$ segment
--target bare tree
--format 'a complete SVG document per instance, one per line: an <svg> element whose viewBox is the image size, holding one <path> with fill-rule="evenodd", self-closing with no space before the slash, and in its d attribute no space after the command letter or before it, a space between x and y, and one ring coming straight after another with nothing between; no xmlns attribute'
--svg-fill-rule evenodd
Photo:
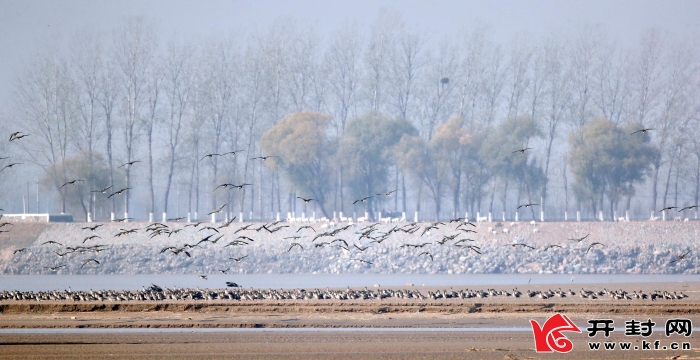
<svg viewBox="0 0 700 360"><path fill-rule="evenodd" d="M149 201L148 208L150 213L155 213L155 195L153 173L153 140L154 130L157 124L160 103L162 102L163 83L166 75L165 70L159 58L148 66L146 77L147 105L147 111L144 126L147 138L148 154L148 171Z"/></svg>
<svg viewBox="0 0 700 360"><path fill-rule="evenodd" d="M140 134L140 126L144 117L142 107L146 98L147 84L147 73L154 51L156 41L153 28L142 18L128 18L123 21L114 34L115 47L114 54L118 67L121 72L121 89L123 98L124 116L122 123L122 128L125 148L126 162L132 162L138 138ZM131 188L131 166L125 166L125 188ZM124 210L127 214L129 210L129 191L124 196Z"/></svg>

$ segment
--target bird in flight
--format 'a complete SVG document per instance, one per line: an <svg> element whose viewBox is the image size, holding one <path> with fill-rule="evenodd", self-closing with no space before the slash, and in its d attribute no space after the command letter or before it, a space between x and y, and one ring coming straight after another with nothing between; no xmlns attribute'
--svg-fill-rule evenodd
<svg viewBox="0 0 700 360"><path fill-rule="evenodd" d="M568 240L579 242L580 242L586 239L590 234L588 234L580 238L569 238Z"/></svg>
<svg viewBox="0 0 700 360"><path fill-rule="evenodd" d="M556 248L554 247L561 248L562 248L562 246L555 244L553 244L548 246L544 249L545 251L551 248Z"/></svg>
<svg viewBox="0 0 700 360"><path fill-rule="evenodd" d="M22 248L14 250L13 254L21 253L22 252L28 249L26 248Z"/></svg>
<svg viewBox="0 0 700 360"><path fill-rule="evenodd" d="M248 257L248 255L246 255L236 258L234 257L228 259L232 260L236 262L239 262Z"/></svg>
<svg viewBox="0 0 700 360"><path fill-rule="evenodd" d="M605 245L599 242L595 242L591 244L587 247L586 254L595 246L598 245L603 245L603 246Z"/></svg>
<svg viewBox="0 0 700 360"><path fill-rule="evenodd" d="M226 274L229 270L231 268L226 268L228 269L218 269L219 272L223 274Z"/></svg>
<svg viewBox="0 0 700 360"><path fill-rule="evenodd" d="M234 155L239 152L243 152L246 150L234 150L236 151L232 151L221 154L221 156L227 155L229 154Z"/></svg>
<svg viewBox="0 0 700 360"><path fill-rule="evenodd" d="M52 271L56 271L64 267L67 267L65 266L67 265L64 264L60 265L52 267L45 267L45 269L48 269Z"/></svg>
<svg viewBox="0 0 700 360"><path fill-rule="evenodd" d="M681 260L685 259L685 257L692 251L690 250L689 250L683 254L679 255L676 259L670 262L669 264L672 264Z"/></svg>
<svg viewBox="0 0 700 360"><path fill-rule="evenodd" d="M678 207L672 206L668 206L670 207L666 207L658 211L660 212L664 212L666 210L678 209Z"/></svg>
<svg viewBox="0 0 700 360"><path fill-rule="evenodd" d="M270 158L276 157L280 157L278 156L271 155L269 156L263 156L251 158L251 160L256 159L263 159L261 160L265 161Z"/></svg>
<svg viewBox="0 0 700 360"><path fill-rule="evenodd" d="M6 169L7 168L11 168L16 165L20 165L24 163L12 163L7 165L1 169L0 168L0 172Z"/></svg>
<svg viewBox="0 0 700 360"><path fill-rule="evenodd" d="M510 153L518 153L518 152L522 154L523 153L528 150L534 149L532 148L527 147L525 148L513 151Z"/></svg>
<svg viewBox="0 0 700 360"><path fill-rule="evenodd" d="M59 188L62 188L68 185L75 185L76 182L84 182L84 180L80 179L75 179L77 180L73 180L65 183Z"/></svg>
<svg viewBox="0 0 700 360"><path fill-rule="evenodd" d="M417 256L426 255L429 257L430 257L431 261L433 261L433 255L426 251L421 253Z"/></svg>
<svg viewBox="0 0 700 360"><path fill-rule="evenodd" d="M85 237L83 241L82 242L84 243L89 240L100 238L101 240L101 237L97 235L90 235L92 236Z"/></svg>
<svg viewBox="0 0 700 360"><path fill-rule="evenodd" d="M302 250L304 249L302 245L296 242L294 242L294 244L293 242L287 252L292 251L290 250L296 246L299 246Z"/></svg>
<svg viewBox="0 0 700 360"><path fill-rule="evenodd" d="M185 219L184 217L176 217L178 218L173 218L168 219L166 220L171 221L178 222Z"/></svg>
<svg viewBox="0 0 700 360"><path fill-rule="evenodd" d="M60 246L62 246L64 245L60 243L52 240L48 240L50 241L47 241L41 244L41 245L50 244L56 244Z"/></svg>
<svg viewBox="0 0 700 360"><path fill-rule="evenodd" d="M199 275L199 278L201 278L205 280L209 280L208 279L207 275Z"/></svg>
<svg viewBox="0 0 700 360"><path fill-rule="evenodd" d="M309 229L313 231L314 231L314 233L316 232L314 228L313 227L309 225L304 225L306 226L302 226L298 228L296 232L297 232L297 233L303 229Z"/></svg>
<svg viewBox="0 0 700 360"><path fill-rule="evenodd" d="M85 266L87 264L91 262L94 262L99 265L100 263L99 261L93 258L89 259L88 259L83 262L81 268Z"/></svg>
<svg viewBox="0 0 700 360"><path fill-rule="evenodd" d="M527 244L523 243L517 243L513 244L508 244L504 246L510 246L514 247L519 246L526 247L534 250L535 248Z"/></svg>
<svg viewBox="0 0 700 360"><path fill-rule="evenodd" d="M126 191L130 190L130 188L126 188L119 190L115 192L108 196L108 199L116 195L119 195Z"/></svg>
<svg viewBox="0 0 700 360"><path fill-rule="evenodd" d="M637 133L646 133L651 130L656 130L652 128L643 128L645 129L641 129L634 132L629 135L633 135Z"/></svg>
<svg viewBox="0 0 700 360"><path fill-rule="evenodd" d="M365 202L370 198L373 196L366 196L366 197L356 200L353 203L353 205L359 202Z"/></svg>
<svg viewBox="0 0 700 360"><path fill-rule="evenodd" d="M388 192L381 194L375 194L378 196L384 195L387 196L392 196L390 195L398 191L398 189L393 189L395 190L392 190Z"/></svg>
<svg viewBox="0 0 700 360"><path fill-rule="evenodd" d="M105 192L114 186L112 185L109 186L99 190L92 190L91 192L107 193Z"/></svg>
<svg viewBox="0 0 700 360"><path fill-rule="evenodd" d="M300 199L305 203L309 203L309 202L314 200L315 199L308 198L308 199L301 197L299 197L297 196L298 199Z"/></svg>
<svg viewBox="0 0 700 360"><path fill-rule="evenodd" d="M373 263L365 260L355 258L351 258L350 260L361 261L359 262L365 263L371 265L373 265Z"/></svg>
<svg viewBox="0 0 700 360"><path fill-rule="evenodd" d="M693 205L691 206L687 206L679 210L679 212L686 211L684 210L689 210L695 208L699 207L697 206L699 205Z"/></svg>
<svg viewBox="0 0 700 360"><path fill-rule="evenodd" d="M129 167L135 164L136 163L142 162L139 160L133 160L135 161L128 162L123 164L118 167L119 168L125 167L129 166Z"/></svg>
<svg viewBox="0 0 700 360"><path fill-rule="evenodd" d="M83 230L87 230L94 231L98 228L104 224L99 224L97 225L96 225L92 227L82 227Z"/></svg>
<svg viewBox="0 0 700 360"><path fill-rule="evenodd" d="M21 132L16 132L11 134L9 141L12 142L12 141L21 139L27 136L29 136L29 134L21 134Z"/></svg>
<svg viewBox="0 0 700 360"><path fill-rule="evenodd" d="M213 154L208 154L202 157L199 161L200 161L206 158L211 158L215 156L221 156L221 154L215 153L211 153Z"/></svg>
<svg viewBox="0 0 700 360"><path fill-rule="evenodd" d="M536 206L540 204L530 203L528 204L526 204L520 205L516 208L519 209L523 207L528 208L532 206Z"/></svg>
<svg viewBox="0 0 700 360"><path fill-rule="evenodd" d="M210 215L221 212L223 209L227 204L225 204L223 205L217 209L216 209L206 215Z"/></svg>

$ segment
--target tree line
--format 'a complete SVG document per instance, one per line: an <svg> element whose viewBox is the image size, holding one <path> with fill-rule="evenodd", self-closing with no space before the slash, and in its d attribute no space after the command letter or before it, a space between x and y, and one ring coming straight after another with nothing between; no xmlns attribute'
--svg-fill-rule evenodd
<svg viewBox="0 0 700 360"><path fill-rule="evenodd" d="M697 204L700 191L700 135L698 131L698 52L691 42L653 29L642 33L637 44L625 48L601 29L582 26L571 36L534 39L519 34L507 45L497 43L487 25L437 39L406 25L399 14L383 9L367 27L347 22L328 35L287 18L273 23L269 28L197 38L175 35L163 41L153 23L143 18L125 18L116 29L80 32L53 50L42 50L16 77L12 128L31 134L31 140L9 145L9 154L35 165L41 175L42 193L60 202L60 211L79 213L205 213L226 203L228 212L267 219L277 212L300 212L300 206L312 206L328 218L336 211L421 212L427 218L443 218L478 212L515 212L519 203L537 203L548 213L579 210L592 214L641 209L645 212L670 205ZM91 192L108 186L133 189L120 198ZM214 189L222 183L253 184L239 189ZM308 205L299 204L297 197L314 198ZM85 180L73 186L60 186L77 178ZM352 202L367 195L374 197L357 205ZM4 181L6 189L23 183ZM253 157L275 155L266 162ZM652 131L629 135L642 127ZM391 196L379 195L397 189Z"/></svg>

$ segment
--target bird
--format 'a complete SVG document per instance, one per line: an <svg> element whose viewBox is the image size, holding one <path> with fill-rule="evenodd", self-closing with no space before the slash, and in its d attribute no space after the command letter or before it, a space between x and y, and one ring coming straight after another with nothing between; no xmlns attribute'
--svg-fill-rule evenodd
<svg viewBox="0 0 700 360"><path fill-rule="evenodd" d="M292 251L290 250L296 246L299 246L302 250L304 249L302 245L296 242L294 242L294 244L293 242L287 252Z"/></svg>
<svg viewBox="0 0 700 360"><path fill-rule="evenodd" d="M22 248L14 250L13 254L21 253L22 252L28 249L26 248Z"/></svg>
<svg viewBox="0 0 700 360"><path fill-rule="evenodd" d="M62 188L66 186L67 185L73 185L77 182L84 182L84 180L80 179L75 179L77 180L73 180L65 183L59 188Z"/></svg>
<svg viewBox="0 0 700 360"><path fill-rule="evenodd" d="M238 185L233 185L233 187L239 190L243 189L244 186L252 186L252 184L246 183Z"/></svg>
<svg viewBox="0 0 700 360"><path fill-rule="evenodd" d="M0 224L0 228L1 228L8 225L13 226L15 225L13 224L8 222L4 222Z"/></svg>
<svg viewBox="0 0 700 360"><path fill-rule="evenodd" d="M99 261L93 258L89 259L88 259L83 262L81 268L83 267L90 262L94 262L99 265L100 263Z"/></svg>
<svg viewBox="0 0 700 360"><path fill-rule="evenodd" d="M595 246L598 245L603 245L603 246L605 245L599 242L595 242L591 244L587 247L586 254Z"/></svg>
<svg viewBox="0 0 700 360"><path fill-rule="evenodd" d="M118 167L118 168L127 167L127 166L129 167L137 163L142 162L139 160L135 160L123 164L119 166Z"/></svg>
<svg viewBox="0 0 700 360"><path fill-rule="evenodd" d="M393 190L392 190L388 192L381 194L376 194L377 196L386 195L384 196L389 196L395 192L399 191L397 190L399 189L395 189Z"/></svg>
<svg viewBox="0 0 700 360"><path fill-rule="evenodd" d="M197 277L204 279L204 280L208 280L208 279L207 275L200 275Z"/></svg>
<svg viewBox="0 0 700 360"><path fill-rule="evenodd" d="M233 187L234 185L235 184L227 183L223 183L225 184L221 184L216 187L213 191L215 191L219 189L220 188L224 188Z"/></svg>
<svg viewBox="0 0 700 360"><path fill-rule="evenodd" d="M8 141L12 142L12 141L21 139L27 136L30 136L30 134L21 134L21 132L17 132L19 133L15 133L11 134L10 140Z"/></svg>
<svg viewBox="0 0 700 360"><path fill-rule="evenodd" d="M22 133L20 132L14 132L10 134L9 142L10 140L11 142L14 138L16 136Z"/></svg>
<svg viewBox="0 0 700 360"><path fill-rule="evenodd" d="M351 258L350 260L361 261L359 262L365 263L371 265L373 265L373 263L369 261L364 260L355 258Z"/></svg>
<svg viewBox="0 0 700 360"><path fill-rule="evenodd" d="M568 240L579 242L579 243L587 238L590 234L590 233L580 238L569 238Z"/></svg>
<svg viewBox="0 0 700 360"><path fill-rule="evenodd" d="M308 198L308 199L301 197L297 196L297 198L302 200L305 203L310 203L308 202L315 200L311 198Z"/></svg>
<svg viewBox="0 0 700 360"><path fill-rule="evenodd" d="M226 268L228 269L220 269L218 270L220 273L225 274L229 271L230 268Z"/></svg>
<svg viewBox="0 0 700 360"><path fill-rule="evenodd" d="M370 198L373 196L366 196L366 197L356 200L352 203L353 205L359 202L365 202Z"/></svg>
<svg viewBox="0 0 700 360"><path fill-rule="evenodd" d="M227 287L239 287L238 283L232 282L227 281L226 283Z"/></svg>
<svg viewBox="0 0 700 360"><path fill-rule="evenodd" d="M528 204L526 204L520 205L516 208L519 209L523 207L528 208L532 206L536 206L540 204L530 203Z"/></svg>
<svg viewBox="0 0 700 360"><path fill-rule="evenodd" d="M221 154L215 153L211 153L213 154L208 154L202 157L199 161L200 161L206 158L211 158L215 156L221 156Z"/></svg>
<svg viewBox="0 0 700 360"><path fill-rule="evenodd" d="M269 156L262 156L251 158L251 160L258 159L262 159L264 161L268 160L267 159L275 157L279 157L280 156L271 155Z"/></svg>
<svg viewBox="0 0 700 360"><path fill-rule="evenodd" d="M127 188L122 189L117 191L113 193L107 197L108 199L116 195L119 195L126 191L130 190L131 189L127 187Z"/></svg>
<svg viewBox="0 0 700 360"><path fill-rule="evenodd" d="M62 246L64 245L60 243L52 240L48 240L50 241L47 241L41 244L41 245L50 244L56 244L60 246Z"/></svg>
<svg viewBox="0 0 700 360"><path fill-rule="evenodd" d="M368 250L369 246L363 247L359 247L358 245L354 244L353 244L356 249L362 252L364 252L367 248Z"/></svg>
<svg viewBox="0 0 700 360"><path fill-rule="evenodd" d="M52 267L45 267L45 269L48 269L52 271L56 271L64 267L67 267L65 266L67 265L64 264L60 265Z"/></svg>
<svg viewBox="0 0 700 360"><path fill-rule="evenodd" d="M234 150L236 151L231 151L221 154L221 156L232 154L230 155L234 155L239 152L243 152L246 150Z"/></svg>
<svg viewBox="0 0 700 360"><path fill-rule="evenodd" d="M637 133L647 133L649 131L654 130L656 129L650 128L645 128L635 131L629 135L633 135Z"/></svg>
<svg viewBox="0 0 700 360"><path fill-rule="evenodd" d="M167 219L167 221L171 221L178 222L185 219L184 217L176 217L178 218L173 218Z"/></svg>
<svg viewBox="0 0 700 360"><path fill-rule="evenodd" d="M544 248L546 249L544 249L545 251L551 248L556 248L554 247L562 248L562 246L555 244L551 244L553 245L550 245Z"/></svg>
<svg viewBox="0 0 700 360"><path fill-rule="evenodd" d="M248 257L248 255L246 255L236 258L234 257L228 259L232 260L236 262L239 262Z"/></svg>
<svg viewBox="0 0 700 360"><path fill-rule="evenodd" d="M695 208L699 207L697 206L699 205L693 205L691 206L687 206L679 210L679 212L686 211L684 210L689 210Z"/></svg>
<svg viewBox="0 0 700 360"><path fill-rule="evenodd" d="M674 206L668 206L670 207L666 207L658 211L660 212L664 212L666 210L678 209L678 207Z"/></svg>
<svg viewBox="0 0 700 360"><path fill-rule="evenodd" d="M421 253L417 256L425 255L429 256L432 262L433 260L433 255L426 251Z"/></svg>
<svg viewBox="0 0 700 360"><path fill-rule="evenodd" d="M91 192L107 193L105 192L114 186L112 185L109 186L102 189L96 190L92 190Z"/></svg>
<svg viewBox="0 0 700 360"><path fill-rule="evenodd" d="M688 250L688 251L680 255L674 260L669 263L670 264L672 264L679 261L684 259L691 251L692 250Z"/></svg>
<svg viewBox="0 0 700 360"><path fill-rule="evenodd" d="M133 218L117 218L119 219L114 219L113 222L127 222L129 220L133 220Z"/></svg>
<svg viewBox="0 0 700 360"><path fill-rule="evenodd" d="M309 225L304 225L306 226L302 226L298 228L296 232L298 232L302 230L303 229L309 229L313 231L315 234L316 232L316 231L313 227Z"/></svg>
<svg viewBox="0 0 700 360"><path fill-rule="evenodd" d="M96 235L92 235L92 236L85 237L83 241L81 242L85 243L86 241L98 238L102 239L101 238L101 237Z"/></svg>
<svg viewBox="0 0 700 360"><path fill-rule="evenodd" d="M6 169L7 168L11 168L16 165L20 165L24 163L12 163L7 165L1 169L0 168L0 172Z"/></svg>
<svg viewBox="0 0 700 360"><path fill-rule="evenodd" d="M513 244L508 244L504 246L513 246L511 247L521 246L529 248L534 250L535 248L527 244L523 243L517 243Z"/></svg>
<svg viewBox="0 0 700 360"><path fill-rule="evenodd" d="M529 150L533 149L528 147L526 148L525 148L513 151L510 153L518 153L518 152L522 154L523 153L528 150Z"/></svg>
<svg viewBox="0 0 700 360"><path fill-rule="evenodd" d="M208 215L210 215L221 212L223 209L227 204L225 204L220 207L207 214Z"/></svg>

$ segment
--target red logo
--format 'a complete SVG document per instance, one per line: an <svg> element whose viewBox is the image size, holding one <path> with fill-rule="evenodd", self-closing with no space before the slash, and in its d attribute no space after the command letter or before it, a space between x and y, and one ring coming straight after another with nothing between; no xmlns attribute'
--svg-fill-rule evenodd
<svg viewBox="0 0 700 360"><path fill-rule="evenodd" d="M533 330L536 347L536 352L541 353L551 353L555 351L562 353L570 352L573 348L572 342L565 336L560 333L563 331L582 332L567 316L557 313L546 320L542 327L534 320L530 320Z"/></svg>

